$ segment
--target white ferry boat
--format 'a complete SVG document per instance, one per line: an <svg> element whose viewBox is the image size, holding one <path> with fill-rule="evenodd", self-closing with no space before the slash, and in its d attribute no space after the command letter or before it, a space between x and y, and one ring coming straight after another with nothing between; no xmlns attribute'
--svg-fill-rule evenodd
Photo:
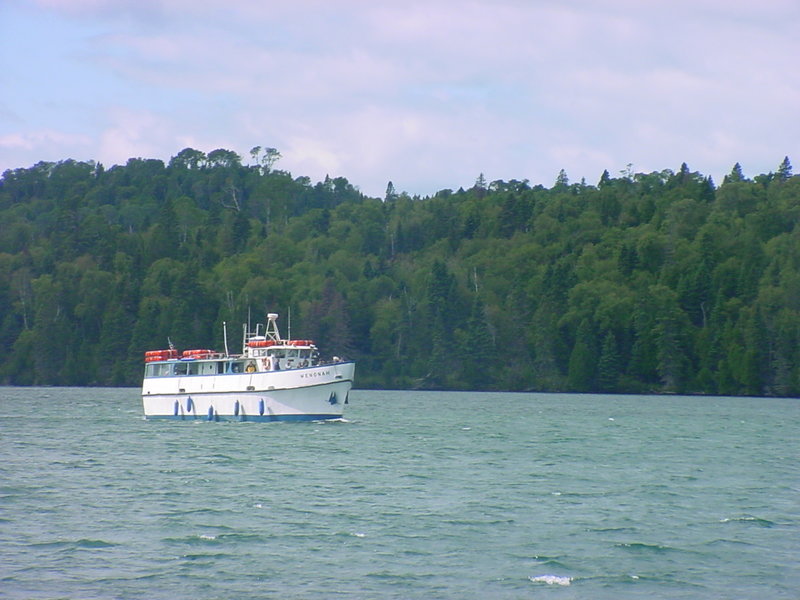
<svg viewBox="0 0 800 600"><path fill-rule="evenodd" d="M142 389L145 419L188 419L266 421L320 420L341 418L354 379L355 363L334 357L331 361L320 361L318 349L312 340L282 339L277 326L277 314L269 313L262 333L257 325L254 333L243 327L243 349L240 355L230 355L226 352L222 353L206 349L185 350L180 355L175 348L145 352L145 370Z"/></svg>

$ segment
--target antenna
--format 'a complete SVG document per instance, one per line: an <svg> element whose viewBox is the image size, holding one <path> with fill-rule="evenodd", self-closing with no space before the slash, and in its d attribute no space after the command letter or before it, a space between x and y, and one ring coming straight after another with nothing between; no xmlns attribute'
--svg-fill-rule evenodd
<svg viewBox="0 0 800 600"><path fill-rule="evenodd" d="M226 323L227 322L223 321L223 330L224 338L225 356L229 357L228 345L227 338L227 328Z"/></svg>
<svg viewBox="0 0 800 600"><path fill-rule="evenodd" d="M290 340L292 339L291 334L291 307L289 306L287 310L288 315L287 324L287 339Z"/></svg>

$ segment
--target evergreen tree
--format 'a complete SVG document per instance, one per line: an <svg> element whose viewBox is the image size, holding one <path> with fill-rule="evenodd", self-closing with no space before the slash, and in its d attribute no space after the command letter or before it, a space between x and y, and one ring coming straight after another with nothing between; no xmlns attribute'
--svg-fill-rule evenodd
<svg viewBox="0 0 800 600"><path fill-rule="evenodd" d="M604 172L597 187L570 184L564 171L550 189L524 181L477 180L471 190L442 190L430 198L411 197L387 186L387 198L368 198L342 176L316 183L271 168L279 153L256 146L246 167L234 151L184 149L169 162L135 158L106 170L92 161L41 162L29 168L7 170L0 178L0 344L0 384L137 384L141 374L141 352L174 343L216 347L220 320L246 319L249 305L263 311L293 309L295 330L317 340L323 350L359 360L359 380L375 386L560 390L655 391L787 395L800 395L800 248L796 228L800 191L787 156L775 172L746 179L738 162L720 187L682 163L678 172L635 173L630 165L616 180ZM39 350L44 345L65 356L54 368Z"/></svg>
<svg viewBox="0 0 800 600"><path fill-rule="evenodd" d="M486 389L493 385L495 365L491 359L497 352L488 328L484 304L476 293L472 304L472 308L466 326L466 330L462 330L460 354L463 358L462 379L465 389Z"/></svg>
<svg viewBox="0 0 800 600"><path fill-rule="evenodd" d="M569 185L569 179L567 174L565 170L561 169L558 174L555 184L554 189L560 191L566 191Z"/></svg>
<svg viewBox="0 0 800 600"><path fill-rule="evenodd" d="M594 389L598 359L594 343L595 336L588 321L583 320L578 328L574 345L569 360L567 379L571 390L579 392L588 392Z"/></svg>
<svg viewBox="0 0 800 600"><path fill-rule="evenodd" d="M178 254L178 249L179 237L177 227L177 217L175 213L172 201L168 198L162 205L156 222L151 233L148 248L148 257L151 262L164 257L176 257Z"/></svg>
<svg viewBox="0 0 800 600"><path fill-rule="evenodd" d="M792 175L792 166L787 155L783 160L779 166L777 171L776 176L779 181L784 182L788 180Z"/></svg>
<svg viewBox="0 0 800 600"><path fill-rule="evenodd" d="M610 331L606 333L597 366L597 379L598 389L605 392L613 392L619 390L619 382L621 374L621 361L617 346L617 342L613 333Z"/></svg>
<svg viewBox="0 0 800 600"><path fill-rule="evenodd" d="M734 166L730 174L725 177L723 182L724 184L741 182L745 181L745 177L743 173L741 165L737 162Z"/></svg>
<svg viewBox="0 0 800 600"><path fill-rule="evenodd" d="M384 200L386 202L394 202L397 198L397 194L393 183L389 180L386 190Z"/></svg>

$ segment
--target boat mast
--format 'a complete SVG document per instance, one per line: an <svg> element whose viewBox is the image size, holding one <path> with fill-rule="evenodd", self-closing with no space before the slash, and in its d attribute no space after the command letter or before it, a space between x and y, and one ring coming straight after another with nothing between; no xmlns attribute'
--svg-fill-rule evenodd
<svg viewBox="0 0 800 600"><path fill-rule="evenodd" d="M281 342L280 334L278 329L277 322L278 314L274 313L267 313L267 319L268 321L266 325L265 332L265 336L271 340L275 342Z"/></svg>
<svg viewBox="0 0 800 600"><path fill-rule="evenodd" d="M227 328L226 323L227 322L223 321L223 328L224 340L225 354L226 358L229 357L228 345L227 336Z"/></svg>

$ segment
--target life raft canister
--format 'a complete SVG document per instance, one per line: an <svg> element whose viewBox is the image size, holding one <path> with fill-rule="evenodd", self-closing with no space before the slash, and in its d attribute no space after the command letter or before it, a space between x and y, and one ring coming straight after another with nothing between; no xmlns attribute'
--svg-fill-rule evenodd
<svg viewBox="0 0 800 600"><path fill-rule="evenodd" d="M248 347L254 348L269 347L275 345L276 342L272 340L252 340L248 342Z"/></svg>
<svg viewBox="0 0 800 600"><path fill-rule="evenodd" d="M163 361L177 358L178 354L177 350L173 349L166 349L162 350L153 350L145 352L145 362L150 362Z"/></svg>
<svg viewBox="0 0 800 600"><path fill-rule="evenodd" d="M193 359L210 358L214 353L214 351L209 349L193 349L183 351L182 357L185 358L195 358Z"/></svg>

